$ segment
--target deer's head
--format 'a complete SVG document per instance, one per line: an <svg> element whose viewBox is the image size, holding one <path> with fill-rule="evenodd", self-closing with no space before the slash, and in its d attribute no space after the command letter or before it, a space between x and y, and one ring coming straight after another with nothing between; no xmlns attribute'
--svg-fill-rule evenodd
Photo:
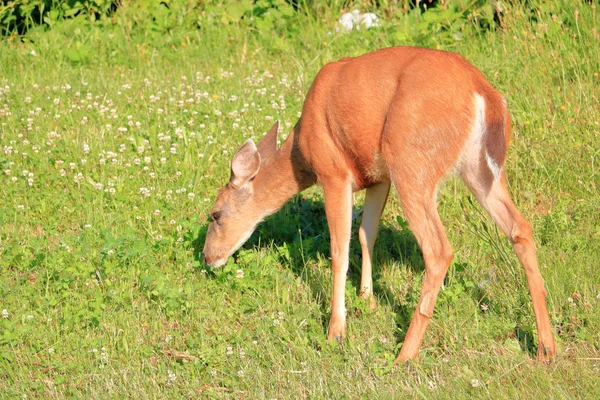
<svg viewBox="0 0 600 400"><path fill-rule="evenodd" d="M257 146L250 138L245 142L234 155L231 166L231 173L229 181L219 192L210 214L211 221L209 225L203 252L204 261L208 264L215 267L225 264L228 257L246 242L260 221L272 211L264 204L260 204L254 196L255 190L254 179L260 171L261 164L277 152L277 133L279 125L278 120Z"/></svg>

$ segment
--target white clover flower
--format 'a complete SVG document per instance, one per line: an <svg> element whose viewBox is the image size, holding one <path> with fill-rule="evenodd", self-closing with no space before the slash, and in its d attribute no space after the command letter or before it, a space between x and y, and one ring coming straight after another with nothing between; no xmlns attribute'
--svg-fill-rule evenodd
<svg viewBox="0 0 600 400"><path fill-rule="evenodd" d="M361 18L360 23L365 26L366 29L370 29L372 27L380 26L379 21L379 20L376 14L372 13L366 13L361 16Z"/></svg>
<svg viewBox="0 0 600 400"><path fill-rule="evenodd" d="M339 18L338 22L341 27L336 27L336 31L340 31L347 32L354 30L359 30L363 27L369 29L373 27L380 26L379 19L376 14L372 13L367 13L361 14L359 10L354 10L351 12L345 13Z"/></svg>
<svg viewBox="0 0 600 400"><path fill-rule="evenodd" d="M1 314L2 316L2 318L7 319L9 318L9 313L7 309L3 309Z"/></svg>
<svg viewBox="0 0 600 400"><path fill-rule="evenodd" d="M167 373L168 376L167 381L168 384L172 384L173 383L177 380L177 376L170 370L168 370Z"/></svg>
<svg viewBox="0 0 600 400"><path fill-rule="evenodd" d="M349 31L353 30L353 28L356 21L357 23L359 11L357 10L352 11L354 12L349 13L345 13L339 18L338 22L341 26L343 31Z"/></svg>

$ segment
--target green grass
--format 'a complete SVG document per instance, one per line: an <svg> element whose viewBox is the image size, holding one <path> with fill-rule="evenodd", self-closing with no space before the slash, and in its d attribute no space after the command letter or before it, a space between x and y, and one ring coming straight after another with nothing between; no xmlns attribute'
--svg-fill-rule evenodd
<svg viewBox="0 0 600 400"><path fill-rule="evenodd" d="M581 1L561 1L539 7L536 13L519 6L505 11L502 31L480 31L464 21L462 41L434 28L428 37L394 35L394 26L411 19L394 14L376 29L337 35L333 29L338 9L326 9L317 17L297 17L294 35L264 33L239 23L200 23L201 28L175 28L161 36L117 25L77 25L72 20L59 23L51 30L32 28L25 37L2 38L0 51L0 310L7 310L0 318L0 397L169 398L192 397L223 398L600 398L600 261L600 133L598 8ZM559 348L555 362L548 365L535 362L535 321L524 275L510 247L458 180L451 179L441 191L440 212L456 254L417 362L407 367L391 368L419 295L424 263L395 195L388 201L376 247L375 286L378 308L372 312L358 296L360 249L355 233L351 246L351 271L347 286L348 336L342 346L325 342L332 282L322 191L314 187L269 218L226 266L211 271L198 258L207 224L207 215L219 187L228 179L230 157L246 137L258 138L279 118L288 133L314 75L324 63L384 47L406 43L433 46L462 53L508 97L513 120L513 138L506 167L514 200L535 229L541 271L547 285L549 309ZM360 209L364 195L355 194L355 208Z"/></svg>

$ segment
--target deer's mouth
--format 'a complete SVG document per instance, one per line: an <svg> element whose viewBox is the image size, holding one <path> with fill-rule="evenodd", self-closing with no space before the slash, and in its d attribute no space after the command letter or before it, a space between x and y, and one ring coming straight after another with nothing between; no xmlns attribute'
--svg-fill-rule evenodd
<svg viewBox="0 0 600 400"><path fill-rule="evenodd" d="M208 256L205 252L202 254L205 264L215 268L223 265L227 262L228 256L222 257L214 257Z"/></svg>
<svg viewBox="0 0 600 400"><path fill-rule="evenodd" d="M217 259L215 260L211 263L209 265L214 268L220 267L226 264L228 257L222 257L224 258Z"/></svg>

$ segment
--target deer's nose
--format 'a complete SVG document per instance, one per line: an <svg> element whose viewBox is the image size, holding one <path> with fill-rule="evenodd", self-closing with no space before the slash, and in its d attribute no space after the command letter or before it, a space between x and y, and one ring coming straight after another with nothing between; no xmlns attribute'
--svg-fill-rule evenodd
<svg viewBox="0 0 600 400"><path fill-rule="evenodd" d="M206 254L203 252L202 255L203 260L205 264L208 264L208 262Z"/></svg>

